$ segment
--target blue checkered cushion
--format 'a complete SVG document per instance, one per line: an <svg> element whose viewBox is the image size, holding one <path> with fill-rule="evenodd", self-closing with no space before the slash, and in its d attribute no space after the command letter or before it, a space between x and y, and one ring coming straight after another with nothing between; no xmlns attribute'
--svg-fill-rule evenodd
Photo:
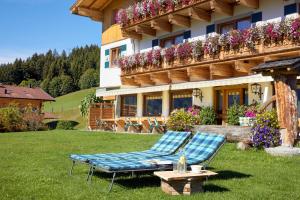
<svg viewBox="0 0 300 200"><path fill-rule="evenodd" d="M169 155L165 156L155 157L155 159L172 161L173 162L177 162L184 151L187 160L187 165L197 164L201 163L209 159L217 150L225 140L225 137L221 135L201 133L197 133L192 139L185 147L182 151L179 152L174 155ZM130 158L129 159L117 160L90 160L90 164L95 166L95 167L109 171L124 171L150 169L156 170L162 167L158 165L152 164L145 162L145 159L138 160Z"/></svg>
<svg viewBox="0 0 300 200"><path fill-rule="evenodd" d="M197 133L192 139L185 147L182 152L177 153L180 154L184 153L187 159L187 164L191 165L201 163L209 159L218 149L225 140L225 136L221 135L204 133Z"/></svg>
<svg viewBox="0 0 300 200"><path fill-rule="evenodd" d="M127 171L135 170L139 171L137 170L155 169L159 167L157 165L146 162L134 160L130 160L124 159L122 160L91 160L90 163L92 165L96 167L96 168L100 168L102 170L117 172L129 170Z"/></svg>
<svg viewBox="0 0 300 200"><path fill-rule="evenodd" d="M139 160L153 158L159 156L167 155L172 154L188 139L191 134L190 132L184 132L168 131L168 132L164 134L154 146L149 150L137 152L122 153L118 153L96 154L87 154L83 155L73 154L69 157L73 160L83 162L88 162L89 160L110 159L108 160L117 159L128 159Z"/></svg>

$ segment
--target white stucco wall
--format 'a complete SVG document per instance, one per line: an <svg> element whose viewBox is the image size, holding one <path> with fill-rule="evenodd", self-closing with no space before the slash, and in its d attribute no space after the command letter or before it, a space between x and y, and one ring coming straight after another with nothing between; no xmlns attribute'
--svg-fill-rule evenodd
<svg viewBox="0 0 300 200"><path fill-rule="evenodd" d="M127 46L127 50L125 55L129 55L134 53L135 51L135 46L132 39L125 39L127 40L123 40L105 45L104 44L101 48L101 53L100 72L100 88L106 88L117 87L121 86L121 82L120 77L121 73L120 68L116 67L111 67L111 63L109 68L105 68L105 61L106 63L105 54L105 50L114 48L119 47L126 44Z"/></svg>
<svg viewBox="0 0 300 200"><path fill-rule="evenodd" d="M248 85L249 102L249 104L253 103L255 101L260 103L261 104L266 103L273 95L273 87L271 82L264 82L262 83L258 83L261 85L262 89L262 99L260 100L258 95L253 94L251 91L251 84Z"/></svg>

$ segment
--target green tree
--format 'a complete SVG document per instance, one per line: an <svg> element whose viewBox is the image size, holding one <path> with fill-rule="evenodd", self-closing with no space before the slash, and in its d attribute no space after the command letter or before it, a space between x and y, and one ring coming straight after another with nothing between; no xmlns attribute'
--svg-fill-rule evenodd
<svg viewBox="0 0 300 200"><path fill-rule="evenodd" d="M45 79L41 82L40 86L43 90L49 93L49 89L50 81L49 79Z"/></svg>
<svg viewBox="0 0 300 200"><path fill-rule="evenodd" d="M35 88L40 86L40 82L34 79L29 79L27 80L23 80L19 85L19 86L24 87L30 87Z"/></svg>
<svg viewBox="0 0 300 200"><path fill-rule="evenodd" d="M70 76L66 75L62 75L60 78L61 83L60 88L60 95L64 95L74 91L74 87L72 78Z"/></svg>
<svg viewBox="0 0 300 200"><path fill-rule="evenodd" d="M54 97L60 96L61 92L61 79L59 77L55 77L50 81L48 90L49 90L50 95L52 95Z"/></svg>
<svg viewBox="0 0 300 200"><path fill-rule="evenodd" d="M94 69L90 69L86 70L84 74L81 77L79 83L80 88L83 89L87 89L93 87L95 87L99 85L99 76L96 70Z"/></svg>

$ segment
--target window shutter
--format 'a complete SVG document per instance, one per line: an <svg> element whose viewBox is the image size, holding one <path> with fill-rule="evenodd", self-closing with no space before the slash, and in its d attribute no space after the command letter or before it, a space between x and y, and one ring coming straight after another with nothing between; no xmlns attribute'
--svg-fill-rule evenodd
<svg viewBox="0 0 300 200"><path fill-rule="evenodd" d="M295 13L297 13L297 4L295 3L293 4L292 4L284 6L284 16Z"/></svg>
<svg viewBox="0 0 300 200"><path fill-rule="evenodd" d="M153 40L152 41L152 47L160 46L159 45L159 40L157 39Z"/></svg>
<svg viewBox="0 0 300 200"><path fill-rule="evenodd" d="M110 62L109 60L110 56L110 49L106 49L105 52L105 62L104 66L105 68L109 68Z"/></svg>
<svg viewBox="0 0 300 200"><path fill-rule="evenodd" d="M121 46L120 47L120 54L121 56L125 56L126 54L127 49L127 45L126 44Z"/></svg>
<svg viewBox="0 0 300 200"><path fill-rule="evenodd" d="M185 32L184 33L184 39L188 39L191 38L191 31L190 30Z"/></svg>
<svg viewBox="0 0 300 200"><path fill-rule="evenodd" d="M206 28L206 34L209 34L215 32L215 24L211 24L213 25L208 25Z"/></svg>
<svg viewBox="0 0 300 200"><path fill-rule="evenodd" d="M260 12L252 14L251 18L251 22L254 23L261 21L262 21L262 12Z"/></svg>

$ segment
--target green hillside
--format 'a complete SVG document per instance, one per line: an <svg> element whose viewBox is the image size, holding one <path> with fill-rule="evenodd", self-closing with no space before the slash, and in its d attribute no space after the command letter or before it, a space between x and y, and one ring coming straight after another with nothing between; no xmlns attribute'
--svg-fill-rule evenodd
<svg viewBox="0 0 300 200"><path fill-rule="evenodd" d="M50 112L54 113L59 116L60 120L70 120L78 122L80 124L75 128L79 129L83 129L86 128L86 124L87 120L80 115L79 106L82 99L87 95L91 93L94 93L96 89L94 88L90 88L92 89L88 89L79 91L62 96L56 98L56 102L49 102L44 104L44 111L46 112Z"/></svg>

